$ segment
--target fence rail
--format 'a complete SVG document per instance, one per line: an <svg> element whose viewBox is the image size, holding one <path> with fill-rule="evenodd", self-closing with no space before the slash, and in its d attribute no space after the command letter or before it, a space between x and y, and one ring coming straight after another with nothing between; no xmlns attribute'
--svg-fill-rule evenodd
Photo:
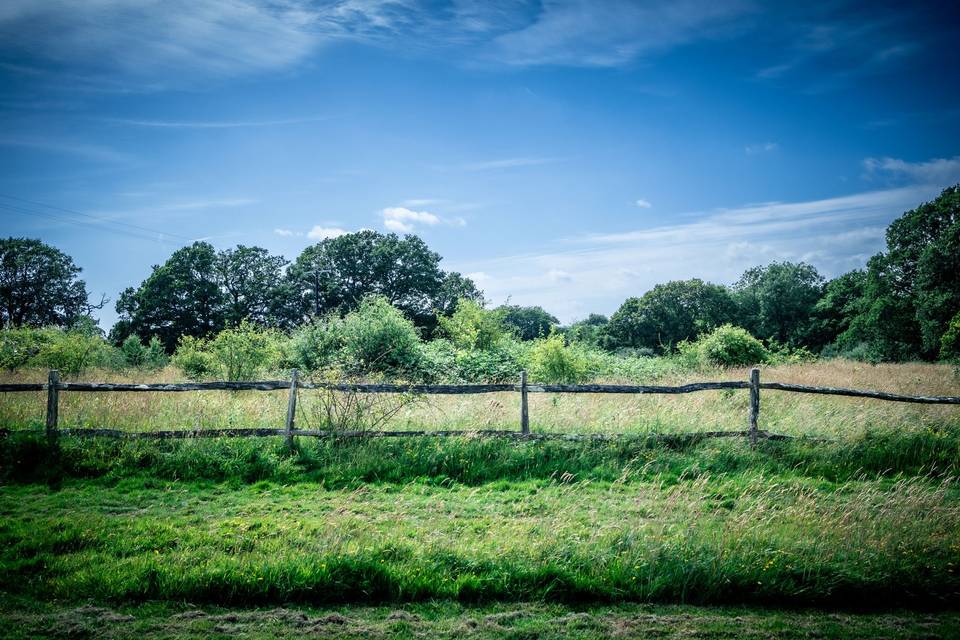
<svg viewBox="0 0 960 640"><path fill-rule="evenodd" d="M748 381L712 381L673 386L583 384L529 384L525 371L520 373L520 384L428 385L305 382L300 380L296 370L291 371L291 380L229 382L132 384L124 383L62 382L56 370L49 371L48 383L0 384L0 392L28 392L47 391L46 434L53 441L61 435L84 437L164 438L252 437L283 436L291 446L295 437L380 437L472 435L548 439L608 439L612 436L598 434L586 435L529 433L528 393L682 394L709 390L750 389L748 430L742 431L716 431L680 434L689 437L747 437L754 447L758 438L783 439L787 437L759 430L760 389L790 392L858 397L899 402L930 404L960 404L960 396L915 396L868 390L813 386L774 382L760 383L760 369L753 368ZM59 429L59 392L182 392L207 390L236 391L289 391L288 408L284 428L230 428L167 430L132 432L105 428ZM434 431L340 431L295 429L297 391L310 389L362 393L404 393L438 395L451 395L514 392L520 393L520 430ZM0 429L0 434L11 433L5 429Z"/></svg>

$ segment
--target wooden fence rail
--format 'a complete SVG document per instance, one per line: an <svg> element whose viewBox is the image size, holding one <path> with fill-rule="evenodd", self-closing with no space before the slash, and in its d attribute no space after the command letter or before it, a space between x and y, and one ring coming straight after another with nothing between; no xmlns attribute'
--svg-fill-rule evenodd
<svg viewBox="0 0 960 640"><path fill-rule="evenodd" d="M58 371L50 370L47 383L0 384L0 392L47 392L46 435L53 442L59 435L140 438L249 437L282 436L290 446L295 436L330 437L374 437L472 435L516 437L538 439L552 438L569 439L607 439L605 435L531 434L529 428L528 393L682 394L709 390L750 389L748 430L742 431L717 431L685 434L690 437L747 437L753 447L759 438L779 439L786 438L759 429L760 389L791 392L859 397L899 402L931 404L960 404L960 396L914 396L867 390L812 386L774 382L760 383L760 369L753 368L748 381L699 382L676 386L582 384L528 384L526 371L521 372L519 384L429 385L303 382L294 369L289 380L234 382L175 383L140 384L73 382L61 382ZM180 392L205 390L238 391L268 391L287 390L289 394L286 420L283 428L247 428L163 430L148 432L127 432L115 429L59 429L59 395L60 391L81 392ZM340 431L295 429L297 391L310 389L362 393L404 393L437 395L515 392L520 394L520 431L505 430L453 431Z"/></svg>

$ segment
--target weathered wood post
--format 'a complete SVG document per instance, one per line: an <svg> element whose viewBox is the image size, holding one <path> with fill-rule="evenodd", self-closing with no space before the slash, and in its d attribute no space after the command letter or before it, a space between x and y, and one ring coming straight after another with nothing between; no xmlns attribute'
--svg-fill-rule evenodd
<svg viewBox="0 0 960 640"><path fill-rule="evenodd" d="M298 374L298 369L291 369L291 380L288 403L288 408L285 425L286 439L286 444L289 449L293 449L293 431L295 420L297 396Z"/></svg>
<svg viewBox="0 0 960 640"><path fill-rule="evenodd" d="M57 439L59 399L59 384L60 380L58 370L50 370L48 374L47 392L46 425L46 433L48 440L51 444L55 443Z"/></svg>
<svg viewBox="0 0 960 640"><path fill-rule="evenodd" d="M760 368L752 368L750 376L750 395L749 418L750 423L749 430L749 437L751 448L755 447L757 443L758 433L758 422L760 407Z"/></svg>
<svg viewBox="0 0 960 640"><path fill-rule="evenodd" d="M523 369L520 373L521 412L521 434L529 434L528 394L527 381L527 372Z"/></svg>

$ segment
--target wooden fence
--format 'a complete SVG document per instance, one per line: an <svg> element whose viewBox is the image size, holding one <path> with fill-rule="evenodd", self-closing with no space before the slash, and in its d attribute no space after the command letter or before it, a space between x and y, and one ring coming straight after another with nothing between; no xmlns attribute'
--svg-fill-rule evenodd
<svg viewBox="0 0 960 640"><path fill-rule="evenodd" d="M46 435L53 442L61 435L145 438L245 437L283 436L291 445L295 436L330 437L383 437L420 435L445 436L470 434L527 438L609 438L603 435L575 436L560 434L531 434L529 427L528 393L682 394L710 390L750 389L748 428L742 431L717 431L688 434L697 437L747 437L753 446L759 438L781 439L786 437L759 430L760 394L761 389L780 391L867 398L899 402L931 404L960 404L960 396L913 396L876 391L802 385L776 382L761 383L759 368L753 368L747 381L700 382L674 386L583 384L529 384L525 370L521 372L519 384L427 385L347 383L316 383L300 381L297 370L292 370L290 380L269 381L135 384L118 383L65 382L60 380L58 371L50 370L47 383L19 384L0 384L0 392L47 391ZM61 391L78 392L180 392L205 390L254 391L289 390L288 408L284 428L231 428L129 432L117 429L96 428L60 429L58 425L59 395ZM520 394L520 411L519 430L442 431L342 431L295 429L297 393L302 389L317 389L361 393L404 393L437 395L515 392Z"/></svg>

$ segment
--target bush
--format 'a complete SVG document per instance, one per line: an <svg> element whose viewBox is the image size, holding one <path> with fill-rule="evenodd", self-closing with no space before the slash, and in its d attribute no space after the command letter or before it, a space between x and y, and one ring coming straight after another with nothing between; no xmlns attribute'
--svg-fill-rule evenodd
<svg viewBox="0 0 960 640"><path fill-rule="evenodd" d="M291 365L307 373L319 372L337 365L344 342L343 321L334 314L323 318L319 318L297 330L292 336L289 347Z"/></svg>
<svg viewBox="0 0 960 640"><path fill-rule="evenodd" d="M519 343L511 339L504 337L485 349L461 350L456 353L456 374L458 381L469 383L484 383L513 382L517 380L526 358L527 349Z"/></svg>
<svg viewBox="0 0 960 640"><path fill-rule="evenodd" d="M212 373L213 369L212 357L205 350L205 340L191 336L181 336L178 341L178 345L171 362L189 378L193 380L198 380Z"/></svg>
<svg viewBox="0 0 960 640"><path fill-rule="evenodd" d="M222 379L233 381L253 380L258 373L277 369L283 356L279 335L276 331L259 327L244 320L236 327L223 330L205 345L211 357L214 370Z"/></svg>
<svg viewBox="0 0 960 640"><path fill-rule="evenodd" d="M63 374L70 376L78 376L91 367L102 367L119 368L122 364L122 357L117 350L106 342L101 336L81 330L63 331L59 329L50 328L42 330L45 335L41 341L38 353L27 363L31 366L58 370Z"/></svg>
<svg viewBox="0 0 960 640"><path fill-rule="evenodd" d="M584 381L590 374L590 363L587 355L582 349L576 346L567 346L561 334L554 333L548 337L537 341L531 349L528 362L531 376L534 381L546 383L563 384L574 384Z"/></svg>
<svg viewBox="0 0 960 640"><path fill-rule="evenodd" d="M703 367L739 367L769 362L770 354L761 342L744 329L726 323L708 334L700 336L694 344L684 341L678 345L679 359L686 365L692 368Z"/></svg>
<svg viewBox="0 0 960 640"><path fill-rule="evenodd" d="M120 350L126 366L148 369L160 369L167 365L168 359L162 341L155 335L145 347L136 335L129 335L121 345Z"/></svg>
<svg viewBox="0 0 960 640"><path fill-rule="evenodd" d="M14 371L27 366L30 361L38 355L44 343L50 338L47 331L26 327L15 327L0 330L0 366L10 371Z"/></svg>
<svg viewBox="0 0 960 640"><path fill-rule="evenodd" d="M951 320L946 331L941 338L940 358L946 361L960 363L960 312L958 312Z"/></svg>
<svg viewBox="0 0 960 640"><path fill-rule="evenodd" d="M464 350L481 350L493 348L506 336L507 332L501 321L501 315L493 311L486 310L476 302L468 299L459 299L455 311L450 317L439 317L439 332L446 337L458 348Z"/></svg>
<svg viewBox="0 0 960 640"><path fill-rule="evenodd" d="M362 375L373 373L413 376L418 375L422 362L421 342L415 326L382 296L371 296L364 299L357 310L350 313L343 320L343 340L342 363L347 374Z"/></svg>

